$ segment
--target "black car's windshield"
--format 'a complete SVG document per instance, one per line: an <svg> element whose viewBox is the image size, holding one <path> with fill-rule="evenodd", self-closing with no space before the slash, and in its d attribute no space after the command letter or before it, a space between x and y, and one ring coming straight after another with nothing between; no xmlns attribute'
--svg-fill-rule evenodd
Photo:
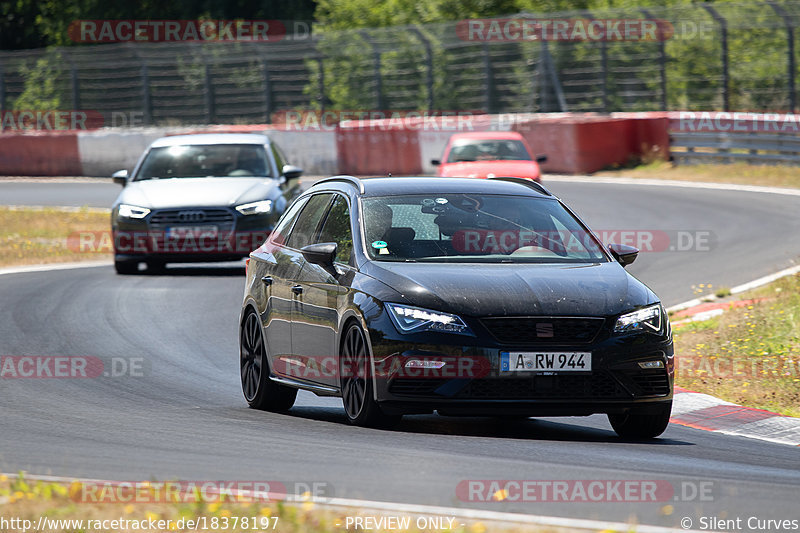
<svg viewBox="0 0 800 533"><path fill-rule="evenodd" d="M381 261L484 262L588 263L608 261L598 242L557 200L519 196L470 194L443 194L439 195L410 195L364 198L364 224L367 252L372 259Z"/></svg>
<svg viewBox="0 0 800 533"><path fill-rule="evenodd" d="M179 145L164 147L157 147L150 150L134 180L204 177L271 177L270 167L266 152L262 145L248 144L220 144L218 145Z"/></svg>
<svg viewBox="0 0 800 533"><path fill-rule="evenodd" d="M530 155L522 142L518 140L508 139L461 139L454 142L447 159L447 163L458 162L500 160L523 160L527 161L531 160Z"/></svg>

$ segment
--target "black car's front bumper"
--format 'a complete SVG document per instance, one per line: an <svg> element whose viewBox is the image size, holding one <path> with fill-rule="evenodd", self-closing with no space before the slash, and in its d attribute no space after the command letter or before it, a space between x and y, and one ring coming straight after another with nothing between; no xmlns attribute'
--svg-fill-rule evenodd
<svg viewBox="0 0 800 533"><path fill-rule="evenodd" d="M501 345L479 332L476 337L446 334L401 335L389 324L379 323L370 329L377 400L386 413L424 413L436 410L445 415L578 416L599 413L624 413L633 409L643 412L672 401L674 378L674 361L671 335L660 336L644 333L615 336L605 327L592 343L572 345ZM544 352L592 352L592 372L501 372L500 367L500 353L505 351ZM442 369L406 368L406 363L411 359L447 362ZM641 368L639 362L662 361L662 368Z"/></svg>

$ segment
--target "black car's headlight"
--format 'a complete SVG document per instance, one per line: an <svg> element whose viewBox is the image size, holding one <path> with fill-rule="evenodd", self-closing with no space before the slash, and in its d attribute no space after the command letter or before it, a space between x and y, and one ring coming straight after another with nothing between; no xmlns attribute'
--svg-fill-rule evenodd
<svg viewBox="0 0 800 533"><path fill-rule="evenodd" d="M126 204L120 204L118 209L118 213L120 217L135 219L142 219L150 213L150 209L142 207Z"/></svg>
<svg viewBox="0 0 800 533"><path fill-rule="evenodd" d="M267 214L271 212L272 208L272 200L264 200L262 201L253 202L236 206L237 211L244 215Z"/></svg>
<svg viewBox="0 0 800 533"><path fill-rule="evenodd" d="M663 333L666 317L661 303L645 307L636 311L622 315L617 320L614 327L614 333L627 333L637 331L642 331L656 333Z"/></svg>
<svg viewBox="0 0 800 533"><path fill-rule="evenodd" d="M414 333L428 331L442 332L469 335L473 335L472 331L459 316L432 310L421 308L389 303L386 306L395 325L401 333Z"/></svg>

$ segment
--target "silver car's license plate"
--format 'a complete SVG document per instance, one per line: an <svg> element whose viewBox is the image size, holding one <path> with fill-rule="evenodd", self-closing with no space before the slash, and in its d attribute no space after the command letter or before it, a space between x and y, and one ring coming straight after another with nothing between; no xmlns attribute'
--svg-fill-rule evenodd
<svg viewBox="0 0 800 533"><path fill-rule="evenodd" d="M196 239L203 238L209 238L213 239L218 237L218 226L175 226L167 228L167 238L177 239L192 238Z"/></svg>
<svg viewBox="0 0 800 533"><path fill-rule="evenodd" d="M586 372L592 370L591 352L500 352L500 372Z"/></svg>

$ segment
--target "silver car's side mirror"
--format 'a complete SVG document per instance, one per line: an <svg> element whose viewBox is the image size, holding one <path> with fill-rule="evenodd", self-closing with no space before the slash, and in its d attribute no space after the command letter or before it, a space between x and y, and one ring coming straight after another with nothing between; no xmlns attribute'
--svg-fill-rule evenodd
<svg viewBox="0 0 800 533"><path fill-rule="evenodd" d="M287 165L282 166L282 175L288 180L296 179L300 177L303 173L303 169L300 168L293 165Z"/></svg>
<svg viewBox="0 0 800 533"><path fill-rule="evenodd" d="M114 172L111 177L113 182L122 185L123 187L127 184L128 176L128 170L123 169L118 171Z"/></svg>

